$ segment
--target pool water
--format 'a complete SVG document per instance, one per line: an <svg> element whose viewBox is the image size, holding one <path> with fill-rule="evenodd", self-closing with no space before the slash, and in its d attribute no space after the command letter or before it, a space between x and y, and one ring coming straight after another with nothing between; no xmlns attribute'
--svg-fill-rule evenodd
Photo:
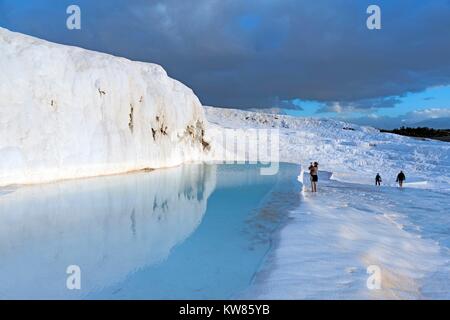
<svg viewBox="0 0 450 320"><path fill-rule="evenodd" d="M237 165L191 164L175 168L106 177L67 181L42 185L4 188L0 190L0 299L224 299L236 297L250 285L270 249L274 235L290 209L298 205L300 185L296 180L299 168L294 165L282 164L276 176L262 176L258 165ZM69 276L66 272L69 265L79 265L81 290L69 290L65 284Z"/></svg>

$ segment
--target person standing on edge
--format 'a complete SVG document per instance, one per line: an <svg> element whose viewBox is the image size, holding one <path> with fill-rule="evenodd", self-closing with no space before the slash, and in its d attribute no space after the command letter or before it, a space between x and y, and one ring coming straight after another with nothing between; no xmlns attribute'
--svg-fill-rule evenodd
<svg viewBox="0 0 450 320"><path fill-rule="evenodd" d="M403 187L403 183L406 179L406 177L404 173L402 172L404 171L399 171L401 172L397 175L397 179L396 182L398 182L401 189Z"/></svg>
<svg viewBox="0 0 450 320"><path fill-rule="evenodd" d="M312 177L314 168L313 163L311 162L309 167L308 168L310 175L311 191L314 192L313 181Z"/></svg>
<svg viewBox="0 0 450 320"><path fill-rule="evenodd" d="M309 168L310 172L311 180L312 192L317 192L318 173L318 162L314 162L314 164L311 164Z"/></svg>
<svg viewBox="0 0 450 320"><path fill-rule="evenodd" d="M378 172L375 178L375 182L376 186L381 186L382 179L379 173Z"/></svg>

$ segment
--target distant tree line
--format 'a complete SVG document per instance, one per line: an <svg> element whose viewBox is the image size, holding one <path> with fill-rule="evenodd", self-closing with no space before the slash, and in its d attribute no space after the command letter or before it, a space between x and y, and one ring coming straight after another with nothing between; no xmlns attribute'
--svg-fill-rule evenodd
<svg viewBox="0 0 450 320"><path fill-rule="evenodd" d="M448 138L450 138L450 130L435 129L426 127L421 127L413 128L403 126L397 129L389 130L382 129L379 131L383 132L392 133L400 135L414 137L435 139L444 140L448 141Z"/></svg>

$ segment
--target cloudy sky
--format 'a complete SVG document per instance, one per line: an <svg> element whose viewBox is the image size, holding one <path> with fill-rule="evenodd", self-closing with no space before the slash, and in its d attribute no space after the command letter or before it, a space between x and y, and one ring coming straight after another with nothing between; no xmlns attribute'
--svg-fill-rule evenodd
<svg viewBox="0 0 450 320"><path fill-rule="evenodd" d="M172 0L160 1L144 0L0 0L0 26L56 42L114 54L132 59L157 63L163 66L171 76L184 82L194 90L205 105L241 108L259 108L282 107L291 115L349 119L354 122L388 128L431 120L450 126L450 0L370 0ZM66 7L76 3L81 9L81 30L67 30L66 25ZM381 8L382 30L369 30L366 25L367 7L375 3Z"/></svg>

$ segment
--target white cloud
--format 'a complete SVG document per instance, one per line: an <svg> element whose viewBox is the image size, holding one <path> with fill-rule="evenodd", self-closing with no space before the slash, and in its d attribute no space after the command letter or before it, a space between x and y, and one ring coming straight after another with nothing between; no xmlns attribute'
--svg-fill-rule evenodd
<svg viewBox="0 0 450 320"><path fill-rule="evenodd" d="M408 114L397 116L398 117L383 116L372 114L362 117L350 119L343 119L347 121L362 125L367 125L379 128L388 129L397 128L401 126L426 126L438 128L450 128L450 108L428 108L430 109L417 110L406 113Z"/></svg>
<svg viewBox="0 0 450 320"><path fill-rule="evenodd" d="M434 119L439 118L450 117L450 107L449 109L439 108L429 108L431 109L417 110L406 114L406 120L413 121L420 121L428 119Z"/></svg>

